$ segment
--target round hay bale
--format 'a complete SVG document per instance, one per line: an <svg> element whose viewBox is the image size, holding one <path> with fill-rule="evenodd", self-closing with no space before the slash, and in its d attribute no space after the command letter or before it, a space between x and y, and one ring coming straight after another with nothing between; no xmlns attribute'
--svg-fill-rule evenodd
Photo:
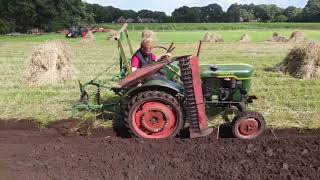
<svg viewBox="0 0 320 180"><path fill-rule="evenodd" d="M210 32L206 33L203 39L203 42L212 42L210 43L214 42L212 43L224 42L224 38L221 36L216 34L208 33Z"/></svg>
<svg viewBox="0 0 320 180"><path fill-rule="evenodd" d="M312 42L308 42L294 48L293 48L284 60L284 61L277 65L276 64L275 70L290 74L291 75L296 78L304 79L315 78L320 78L320 44Z"/></svg>
<svg viewBox="0 0 320 180"><path fill-rule="evenodd" d="M241 44L242 43L246 43L251 42L251 39L249 35L245 34L243 34L240 39Z"/></svg>
<svg viewBox="0 0 320 180"><path fill-rule="evenodd" d="M29 67L25 76L27 81L33 84L53 84L76 78L77 71L71 64L70 59L71 55L68 47L61 41L49 41L49 42L42 44L37 47L33 49Z"/></svg>
<svg viewBox="0 0 320 180"><path fill-rule="evenodd" d="M297 42L304 41L306 39L305 34L304 32L300 31L294 31L291 36L290 39L290 41Z"/></svg>
<svg viewBox="0 0 320 180"><path fill-rule="evenodd" d="M155 41L157 40L157 38L155 32L154 32L150 30L146 30L142 31L142 39L151 39Z"/></svg>

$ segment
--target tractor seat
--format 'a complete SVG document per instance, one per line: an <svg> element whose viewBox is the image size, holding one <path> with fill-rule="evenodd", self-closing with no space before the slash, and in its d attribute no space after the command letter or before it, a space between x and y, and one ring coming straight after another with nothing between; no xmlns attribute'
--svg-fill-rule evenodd
<svg viewBox="0 0 320 180"><path fill-rule="evenodd" d="M249 79L252 77L253 73L253 68L251 65L243 64L218 64L214 65L201 65L201 77L204 78L216 77L219 78L228 78L245 79Z"/></svg>

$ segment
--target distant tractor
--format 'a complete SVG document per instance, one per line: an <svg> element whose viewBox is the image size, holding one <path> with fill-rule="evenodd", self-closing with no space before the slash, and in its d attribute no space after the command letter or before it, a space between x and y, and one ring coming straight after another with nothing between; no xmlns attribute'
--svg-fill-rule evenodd
<svg viewBox="0 0 320 180"><path fill-rule="evenodd" d="M86 38L86 37L88 33L88 32L92 30L94 26L90 27L91 28L84 27L77 25L79 26L73 26L70 28L69 28L67 33L65 37L68 38L80 38L78 37Z"/></svg>
<svg viewBox="0 0 320 180"><path fill-rule="evenodd" d="M193 56L189 55L170 58L164 58L153 64L139 69L132 73L130 66L130 61L126 56L123 45L123 40L126 39L132 56L133 52L126 25L119 31L120 36L114 39L118 42L118 47L120 54L120 73L117 77L118 85L115 87L109 87L106 81L102 81L97 78L84 84L80 83L81 99L82 103L75 106L75 110L103 111L114 112L120 114L124 114L123 123L138 137L145 138L160 139L174 137L179 134L182 129L188 123L191 138L203 137L209 135L213 129L208 127L206 113L213 109L235 107L237 112L232 122L232 130L235 137L242 139L253 139L259 136L264 130L266 125L264 118L260 113L247 110L247 105L257 98L249 95L252 81L253 70L252 66L239 64L233 65L199 65L199 61L198 57L200 52L201 43L198 50L198 56ZM113 103L107 104L101 101L100 93L102 89L107 89L112 91L119 96L119 100ZM90 86L95 86L97 91L93 97L86 90ZM173 43L168 49L164 48L169 53L174 50ZM159 71L162 76L159 79ZM89 100L94 98L94 102Z"/></svg>

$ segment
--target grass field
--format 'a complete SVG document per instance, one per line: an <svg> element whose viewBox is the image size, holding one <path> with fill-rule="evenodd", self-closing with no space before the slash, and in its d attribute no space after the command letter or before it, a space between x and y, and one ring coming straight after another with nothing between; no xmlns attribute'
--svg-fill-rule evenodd
<svg viewBox="0 0 320 180"><path fill-rule="evenodd" d="M143 24L135 23L130 25L129 30L138 30L151 29L155 31L188 31L211 30L239 30L243 29L246 30L250 29L252 30L261 29L259 30L268 29L266 30L273 29L300 29L319 30L320 28L319 23L282 23L284 22L278 23L255 23L249 22L251 23L141 23ZM121 25L116 23L104 23L96 25L99 27L118 29L121 28Z"/></svg>
<svg viewBox="0 0 320 180"><path fill-rule="evenodd" d="M257 95L259 99L251 108L263 113L267 120L269 126L280 128L286 127L309 128L320 128L320 80L299 80L283 74L265 71L264 69L275 65L283 60L294 44L270 43L265 42L275 31L282 35L289 36L294 29L286 29L260 29L216 30L215 32L225 37L225 44L204 44L201 56L201 63L205 64L224 63L245 63L252 64L255 68L256 72L254 76L253 94ZM29 62L33 47L48 40L61 39L71 46L73 57L73 63L80 73L78 80L89 80L109 66L117 61L118 54L114 42L106 41L107 34L96 34L96 41L92 43L86 43L79 39L64 39L63 35L57 34L48 34L40 36L18 36L14 37L0 36L0 118L34 118L44 123L70 117L72 104L79 99L78 81L70 81L57 85L35 86L30 85L22 78ZM177 47L173 55L195 54L198 42L207 31L171 31L169 32L157 32L158 44L168 46L170 42L175 41ZM309 39L313 41L320 41L320 32L306 27L305 31ZM252 43L241 44L237 41L244 32L252 37ZM131 34L134 45L137 49L140 38L140 32L134 30ZM161 55L160 50L155 53ZM116 73L116 68L113 73Z"/></svg>

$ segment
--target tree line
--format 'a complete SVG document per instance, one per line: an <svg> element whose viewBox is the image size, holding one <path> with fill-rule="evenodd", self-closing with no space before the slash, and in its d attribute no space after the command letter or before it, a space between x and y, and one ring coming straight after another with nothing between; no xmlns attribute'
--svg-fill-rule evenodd
<svg viewBox="0 0 320 180"><path fill-rule="evenodd" d="M103 6L96 4L92 4L86 3L81 0L63 0L59 1L53 0L0 0L0 33L17 32L25 32L33 28L43 29L45 31L55 31L60 29L69 27L76 24L81 25L87 25L95 23L110 22L116 21L119 17L130 18L134 19L138 17L143 18L151 18L162 23L204 23L227 22L316 22L320 22L320 0L309 0L307 4L304 8L299 8L292 6L285 8L281 8L276 5L232 4L225 12L219 4L212 4L202 7L189 7L185 6L175 9L170 16L163 12L146 10L137 11L129 10L123 10L110 6Z"/></svg>
<svg viewBox="0 0 320 180"><path fill-rule="evenodd" d="M17 32L26 32L33 28L39 28L49 32L58 30L62 28L68 27L72 24L77 23L82 24L89 23L94 23L94 14L86 9L86 4L81 0L17 0L0 0L0 33Z"/></svg>

